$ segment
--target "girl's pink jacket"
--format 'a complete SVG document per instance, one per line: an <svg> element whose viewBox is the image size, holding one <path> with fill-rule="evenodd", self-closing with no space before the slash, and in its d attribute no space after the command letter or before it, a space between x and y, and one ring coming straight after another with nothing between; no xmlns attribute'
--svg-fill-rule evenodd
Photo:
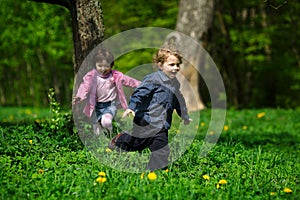
<svg viewBox="0 0 300 200"><path fill-rule="evenodd" d="M96 69L94 69L90 71L83 77L83 81L80 85L77 92L76 97L80 97L82 101L83 100L87 98L87 102L84 108L84 112L86 116L91 117L93 112L95 108L96 103L97 76L99 75ZM123 89L123 85L128 87L135 88L141 83L140 81L125 75L123 73L116 70L111 70L112 76L110 79L115 82L117 90L117 94L119 102L118 108L128 109L127 108L128 104L127 103L126 97Z"/></svg>

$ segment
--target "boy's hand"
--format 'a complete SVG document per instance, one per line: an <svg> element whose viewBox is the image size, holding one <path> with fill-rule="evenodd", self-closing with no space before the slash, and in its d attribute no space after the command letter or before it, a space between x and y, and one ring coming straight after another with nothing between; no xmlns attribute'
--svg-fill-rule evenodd
<svg viewBox="0 0 300 200"><path fill-rule="evenodd" d="M134 111L130 109L126 109L123 114L122 117L123 118L124 118L130 114L133 114L131 115L135 116L135 112Z"/></svg>
<svg viewBox="0 0 300 200"><path fill-rule="evenodd" d="M189 123L193 120L190 118L188 120L184 120L184 125L186 125L191 124Z"/></svg>
<svg viewBox="0 0 300 200"><path fill-rule="evenodd" d="M81 100L81 98L79 97L73 97L72 104L76 104L80 102Z"/></svg>

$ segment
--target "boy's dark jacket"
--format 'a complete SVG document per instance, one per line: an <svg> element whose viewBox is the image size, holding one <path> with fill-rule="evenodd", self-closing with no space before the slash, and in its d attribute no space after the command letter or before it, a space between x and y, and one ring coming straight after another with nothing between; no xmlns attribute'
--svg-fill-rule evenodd
<svg viewBox="0 0 300 200"><path fill-rule="evenodd" d="M163 72L159 70L146 76L139 87L135 91L131 97L128 108L136 112L135 113L134 122L139 125L142 126L150 125L159 128L168 130L171 126L172 120L172 114L175 109L179 116L184 120L188 120L189 118L187 109L185 101L183 96L179 89L180 89L180 83L176 78L172 79L168 78Z"/></svg>

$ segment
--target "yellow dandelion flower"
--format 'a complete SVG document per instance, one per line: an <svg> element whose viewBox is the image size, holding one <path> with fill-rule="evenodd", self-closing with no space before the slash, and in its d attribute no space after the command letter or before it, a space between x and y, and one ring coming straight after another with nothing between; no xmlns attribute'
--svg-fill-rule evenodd
<svg viewBox="0 0 300 200"><path fill-rule="evenodd" d="M103 183L107 181L107 178L103 177L99 177L95 180L99 183Z"/></svg>
<svg viewBox="0 0 300 200"><path fill-rule="evenodd" d="M289 188L285 188L282 190L286 193L292 193L292 190Z"/></svg>
<svg viewBox="0 0 300 200"><path fill-rule="evenodd" d="M38 172L40 174L44 174L44 170L43 169L39 169Z"/></svg>
<svg viewBox="0 0 300 200"><path fill-rule="evenodd" d="M210 176L208 175L203 175L203 178L206 180L210 180Z"/></svg>
<svg viewBox="0 0 300 200"><path fill-rule="evenodd" d="M223 128L224 131L227 131L229 128L229 126L225 125Z"/></svg>
<svg viewBox="0 0 300 200"><path fill-rule="evenodd" d="M33 140L29 140L29 144L32 145L33 144Z"/></svg>
<svg viewBox="0 0 300 200"><path fill-rule="evenodd" d="M176 130L177 135L179 132L180 134L180 130Z"/></svg>
<svg viewBox="0 0 300 200"><path fill-rule="evenodd" d="M270 192L271 197L272 196L276 194L276 192Z"/></svg>
<svg viewBox="0 0 300 200"><path fill-rule="evenodd" d="M106 176L106 173L102 171L98 173L99 176L104 177Z"/></svg>
<svg viewBox="0 0 300 200"><path fill-rule="evenodd" d="M264 112L259 113L257 114L257 118L261 118L265 116L267 114Z"/></svg>
<svg viewBox="0 0 300 200"><path fill-rule="evenodd" d="M223 179L219 180L218 184L225 185L223 184L227 184L227 181Z"/></svg>
<svg viewBox="0 0 300 200"><path fill-rule="evenodd" d="M165 172L168 173L169 171L168 167L166 170L165 168Z"/></svg>
<svg viewBox="0 0 300 200"><path fill-rule="evenodd" d="M216 188L219 189L220 187L219 183L218 185L217 183Z"/></svg>
<svg viewBox="0 0 300 200"><path fill-rule="evenodd" d="M203 127L204 125L205 127L205 123L203 122L199 125Z"/></svg>
<svg viewBox="0 0 300 200"><path fill-rule="evenodd" d="M242 128L243 130L247 130L248 127L247 126L243 126Z"/></svg>
<svg viewBox="0 0 300 200"><path fill-rule="evenodd" d="M157 175L153 172L150 172L147 177L148 177L148 179L152 181L157 179Z"/></svg>
<svg viewBox="0 0 300 200"><path fill-rule="evenodd" d="M109 153L113 151L109 148L106 148L106 152Z"/></svg>
<svg viewBox="0 0 300 200"><path fill-rule="evenodd" d="M144 173L142 173L140 177L142 179L144 179Z"/></svg>

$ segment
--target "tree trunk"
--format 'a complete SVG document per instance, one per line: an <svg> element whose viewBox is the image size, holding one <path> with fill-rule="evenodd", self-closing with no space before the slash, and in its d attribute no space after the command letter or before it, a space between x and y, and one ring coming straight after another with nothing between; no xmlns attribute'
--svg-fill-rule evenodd
<svg viewBox="0 0 300 200"><path fill-rule="evenodd" d="M238 97L239 89L239 76L237 71L236 71L234 65L235 67L234 61L235 60L231 59L236 57L233 51L232 52L231 40L232 40L226 23L224 17L223 12L223 5L219 3L218 3L215 8L216 14L216 19L218 22L220 27L219 28L221 33L221 37L226 41L221 47L222 51L222 57L220 62L222 67L221 69L223 77L225 82L227 82L230 86L227 91L227 93L230 97L231 101L234 106L238 108L239 106L239 101Z"/></svg>
<svg viewBox="0 0 300 200"><path fill-rule="evenodd" d="M177 17L176 31L183 33L189 36L201 44L204 48L207 46L208 38L208 32L212 22L214 5L214 0L180 0L178 19ZM184 62L181 72L186 80L185 82L181 81L182 83L182 92L185 97L189 111L194 111L204 109L205 105L201 99L199 88L199 76L200 68L203 68L205 64L205 60L203 57L205 53L198 48L191 51L202 52L201 55L194 56L192 53L190 58L187 58L188 61L193 61L189 63L198 63L197 66L193 66L190 64ZM180 35L175 36L176 42L180 42ZM196 95L191 92L190 87L196 92Z"/></svg>
<svg viewBox="0 0 300 200"><path fill-rule="evenodd" d="M75 73L77 73L84 59L90 52L96 46L103 41L104 35L104 25L103 21L102 10L100 0L77 0L75 4L71 9L72 24L73 30L73 35L75 55Z"/></svg>

